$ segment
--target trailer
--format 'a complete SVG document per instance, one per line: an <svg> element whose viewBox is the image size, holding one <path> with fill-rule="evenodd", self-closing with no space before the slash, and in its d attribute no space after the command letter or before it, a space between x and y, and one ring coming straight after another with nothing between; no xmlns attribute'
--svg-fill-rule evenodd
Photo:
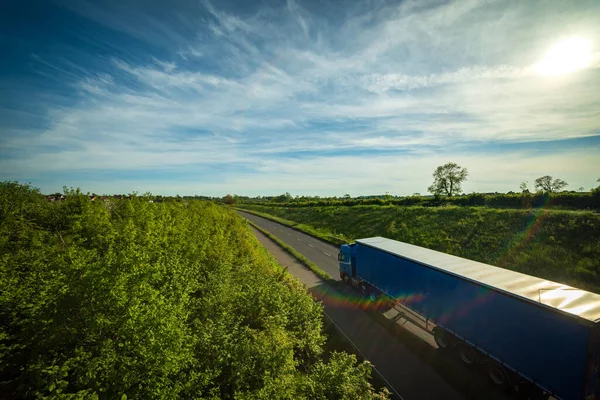
<svg viewBox="0 0 600 400"><path fill-rule="evenodd" d="M372 299L382 297L397 303L423 317L440 351L456 353L462 362L470 366L484 368L491 382L498 387L513 388L542 398L550 396L565 400L600 399L599 371L600 353L600 295L555 282L382 237L358 239L352 244L341 245L338 257L341 279L357 287Z"/></svg>

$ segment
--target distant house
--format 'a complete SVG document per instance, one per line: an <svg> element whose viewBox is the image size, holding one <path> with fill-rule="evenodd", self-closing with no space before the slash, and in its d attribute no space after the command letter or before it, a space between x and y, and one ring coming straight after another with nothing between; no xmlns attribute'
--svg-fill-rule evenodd
<svg viewBox="0 0 600 400"><path fill-rule="evenodd" d="M53 195L47 195L45 196L48 201L53 201L51 202L57 201L61 201L65 200L65 196L63 195L55 194L51 194Z"/></svg>

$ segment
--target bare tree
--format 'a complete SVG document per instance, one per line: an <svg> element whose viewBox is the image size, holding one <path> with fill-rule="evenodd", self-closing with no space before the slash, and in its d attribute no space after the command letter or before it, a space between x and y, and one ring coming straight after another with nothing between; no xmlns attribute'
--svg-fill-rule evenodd
<svg viewBox="0 0 600 400"><path fill-rule="evenodd" d="M536 190L549 193L557 192L567 186L569 184L563 180L556 178L555 180L553 177L546 175L535 180L535 186Z"/></svg>
<svg viewBox="0 0 600 400"><path fill-rule="evenodd" d="M428 189L429 192L435 195L443 195L452 196L458 193L462 192L461 184L467 179L468 173L467 169L461 167L457 164L452 162L447 163L447 164L437 167L433 174L434 180L433 184Z"/></svg>

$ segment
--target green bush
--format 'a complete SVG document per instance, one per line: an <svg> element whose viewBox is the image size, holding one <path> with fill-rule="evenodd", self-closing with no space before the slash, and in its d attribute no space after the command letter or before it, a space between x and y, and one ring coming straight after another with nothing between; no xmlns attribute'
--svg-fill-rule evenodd
<svg viewBox="0 0 600 400"><path fill-rule="evenodd" d="M15 398L228 398L326 399L334 396L362 399L377 396L369 382L370 369L345 353L323 362L322 306L313 301L298 281L285 274L253 236L246 222L233 211L205 201L150 203L146 196L134 196L129 200L92 201L78 191L67 191L65 202L48 202L37 190L10 182L0 183L0 378L0 397ZM348 385L336 387L331 370L349 376Z"/></svg>

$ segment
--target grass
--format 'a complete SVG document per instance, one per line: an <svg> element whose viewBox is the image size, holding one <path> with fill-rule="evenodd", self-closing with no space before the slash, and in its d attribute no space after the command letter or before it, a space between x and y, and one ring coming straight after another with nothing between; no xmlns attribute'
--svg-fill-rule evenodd
<svg viewBox="0 0 600 400"><path fill-rule="evenodd" d="M334 244L346 243L360 237L382 236L497 266L600 293L600 214L588 211L494 209L482 207L466 207L450 206L446 207L394 206L320 207L290 208L244 205L242 210L275 220Z"/></svg>

